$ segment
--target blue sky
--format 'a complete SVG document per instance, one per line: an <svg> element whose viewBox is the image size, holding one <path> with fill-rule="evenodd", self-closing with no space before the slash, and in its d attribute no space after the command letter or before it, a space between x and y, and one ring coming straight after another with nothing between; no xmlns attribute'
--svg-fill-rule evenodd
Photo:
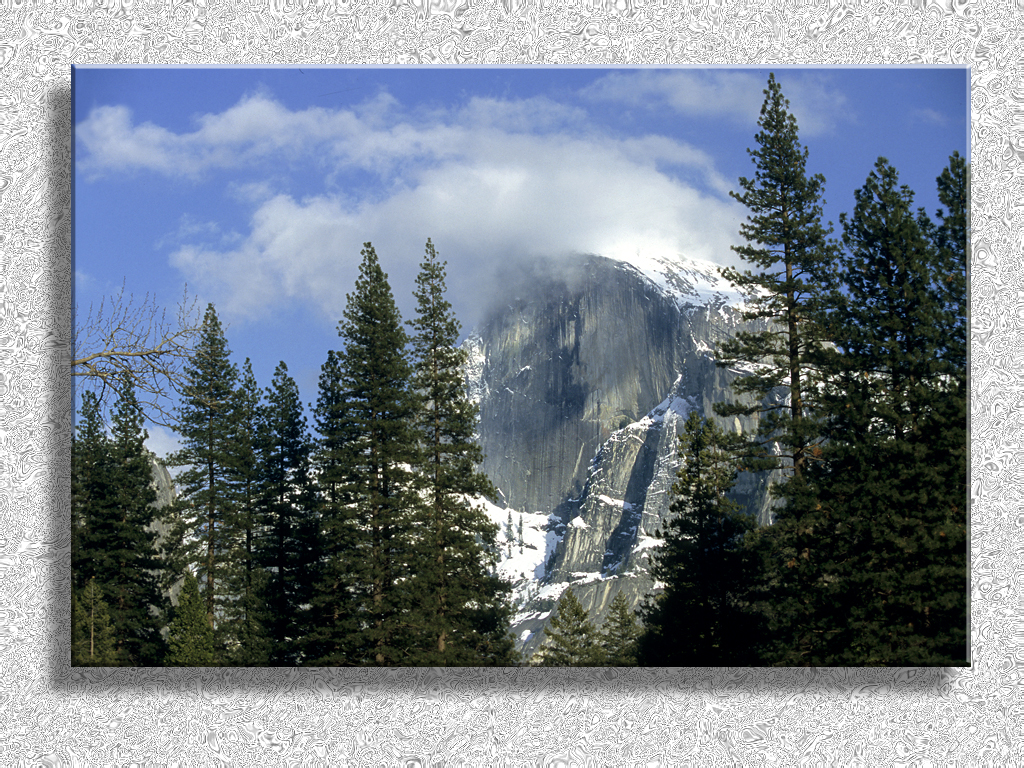
<svg viewBox="0 0 1024 768"><path fill-rule="evenodd" d="M930 215L938 206L934 182L954 150L969 157L969 72L966 68L658 69L534 68L80 68L75 69L75 299L81 311L121 288L173 308L185 283L202 304L215 303L237 363L251 357L259 385L268 386L278 361L285 361L306 403L316 400L316 380L328 349L338 349L337 324L356 277L362 242L373 242L406 320L414 315L413 282L428 236L448 265L449 296L467 333L502 288L495 272L525 258L580 253L678 253L730 265L745 210L727 194L754 171L749 156L769 71L774 71L797 119L812 171L826 176L826 218L837 226L879 156L887 157ZM173 445L173 436L151 426L151 446L160 454Z"/></svg>

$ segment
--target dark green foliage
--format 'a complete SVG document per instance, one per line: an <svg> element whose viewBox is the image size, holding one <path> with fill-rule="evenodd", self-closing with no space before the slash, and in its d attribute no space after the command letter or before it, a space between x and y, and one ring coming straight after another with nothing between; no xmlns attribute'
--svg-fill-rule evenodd
<svg viewBox="0 0 1024 768"><path fill-rule="evenodd" d="M538 653L541 666L603 666L606 660L599 634L582 605L570 589L566 589L558 603L556 616L552 617L544 631L546 638Z"/></svg>
<svg viewBox="0 0 1024 768"><path fill-rule="evenodd" d="M120 660L116 647L116 643L107 605L102 598L103 590L96 584L95 579L89 579L84 588L73 595L74 607L71 666L97 666L106 667L119 665Z"/></svg>
<svg viewBox="0 0 1024 768"><path fill-rule="evenodd" d="M969 222L970 168L963 157L954 152L947 167L937 179L939 200L946 209L935 212L940 224L929 231L937 261L937 271L941 277L936 286L947 317L955 321L956 325L950 329L941 353L948 361L950 370L957 372L958 378L966 387L967 295L966 285L967 269L967 249Z"/></svg>
<svg viewBox="0 0 1024 768"><path fill-rule="evenodd" d="M225 571L224 592L236 597L225 604L220 621L221 634L227 639L229 651L225 662L239 666L262 666L270 661L270 643L266 626L270 619L267 611L265 591L267 576L258 563L258 550L261 534L262 489L264 482L265 406L248 357L243 366L241 380L233 394L231 451L227 468L233 489L234 507L232 514L234 533L228 541L230 567Z"/></svg>
<svg viewBox="0 0 1024 768"><path fill-rule="evenodd" d="M641 634L641 626L623 594L619 593L613 600L610 606L609 613L602 627L600 639L605 665L609 666L624 667L637 665L637 644Z"/></svg>
<svg viewBox="0 0 1024 768"><path fill-rule="evenodd" d="M215 666L219 664L219 656L213 630L209 623L206 604L199 593L197 581L191 572L187 572L178 603L169 627L168 652L164 662L165 666L177 666L192 667Z"/></svg>
<svg viewBox="0 0 1024 768"><path fill-rule="evenodd" d="M194 354L185 369L187 380L178 409L178 430L183 448L167 460L170 465L186 467L176 478L180 495L173 510L176 515L174 561L176 574L192 565L196 567L210 627L216 629L226 614L232 612L237 600L237 563L234 558L238 548L238 489L242 469L238 451L245 452L250 446L238 445L237 395L238 371L230 361L228 344L212 303L207 308Z"/></svg>
<svg viewBox="0 0 1024 768"><path fill-rule="evenodd" d="M419 502L411 469L418 461L417 436L413 423L418 401L410 385L412 369L405 355L407 339L389 284L371 244L366 243L354 293L349 295L339 333L346 347L338 356L336 379L341 412L329 416L342 439L334 443L333 494L341 502L325 507L323 570L313 604L318 628L309 640L309 648L318 648L319 660L308 654L314 664L405 664L409 627L407 621L413 595L410 555Z"/></svg>
<svg viewBox="0 0 1024 768"><path fill-rule="evenodd" d="M111 452L114 463L114 498L119 515L111 521L110 538L104 549L114 570L112 575L99 574L105 581L106 593L120 653L131 665L151 665L159 662L164 652L164 644L159 631L163 614L168 606L160 589L158 575L163 567L156 550L156 534L150 527L156 515L151 456L143 444L148 434L143 428L144 418L130 381L126 378L121 385L112 418Z"/></svg>
<svg viewBox="0 0 1024 768"><path fill-rule="evenodd" d="M821 460L809 475L817 500L814 507L780 515L772 535L760 537L770 606L762 602L775 640L765 658L779 665L961 665L967 658L966 611L966 374L962 352L966 347L965 297L956 295L955 285L963 286L965 244L955 205L966 195L941 193L954 207L936 229L922 211L912 212L913 195L883 157L857 194L853 217L843 217L845 253L840 276L844 290L833 295L827 326L838 348L822 355L824 443ZM940 190L964 189L965 166L955 156L940 180Z"/></svg>
<svg viewBox="0 0 1024 768"><path fill-rule="evenodd" d="M276 665L292 665L298 660L298 640L306 619L306 609L312 597L311 573L314 541L317 533L314 492L311 475L310 458L311 445L297 386L288 374L286 364L282 361L275 371L271 388L267 390L263 446L262 501L262 539L259 550L259 562L269 574L264 594L269 618L267 627L273 646L270 661Z"/></svg>
<svg viewBox="0 0 1024 768"><path fill-rule="evenodd" d="M346 564L357 544L357 532L352 524L351 491L348 482L349 449L354 444L355 426L347 417L347 396L343 388L341 356L331 349L321 370L317 401L314 412L316 437L312 457L317 493L317 523L319 527L310 575L314 585L309 618L310 625L301 642L303 657L325 664L345 664L345 637L356 630L355 601L350 598L349 588L354 586L354 575Z"/></svg>
<svg viewBox="0 0 1024 768"><path fill-rule="evenodd" d="M321 368L317 401L314 411L314 426L318 435L312 455L317 484L323 506L336 508L344 504L347 498L344 492L346 487L344 469L347 462L348 445L354 436L353 425L346 416L346 393L342 385L341 357L331 349L327 354L327 360Z"/></svg>
<svg viewBox="0 0 1024 768"><path fill-rule="evenodd" d="M671 510L674 515L663 534L664 544L655 554L651 575L666 588L643 608L644 633L640 643L640 663L649 666L688 666L723 665L747 662L745 653L750 643L750 621L737 602L749 579L740 545L743 536L755 526L754 521L725 496L735 483L736 471L731 465L730 452L735 440L712 421L693 411L686 421L679 448L683 464L678 473Z"/></svg>
<svg viewBox="0 0 1024 768"><path fill-rule="evenodd" d="M101 526L103 520L115 513L108 511L115 505L113 479L113 461L98 398L90 390L82 393L82 404L72 448L72 497L71 502L72 568L73 590L80 591L96 576L100 557L93 557L89 553L102 547Z"/></svg>
<svg viewBox="0 0 1024 768"><path fill-rule="evenodd" d="M758 148L747 150L756 165L755 178L739 178L743 193L729 193L752 212L741 228L746 245L732 247L743 259L761 269L755 273L726 269L721 273L748 295L744 320L765 322L764 331L742 331L719 347L718 365L752 364L756 370L732 384L741 402L715 404L718 415L760 414L759 431L743 452L745 469L789 468L798 486L811 449L819 439L813 412L813 382L812 359L823 343L823 332L816 320L825 290L829 285L838 249L821 221L824 176L806 174L808 151L800 145L795 117L788 111L789 105L772 73L759 119ZM780 456L771 454L767 447L776 441L782 449ZM766 396L788 392L788 402L779 396L765 404Z"/></svg>
<svg viewBox="0 0 1024 768"><path fill-rule="evenodd" d="M465 352L457 347L460 327L445 294L445 267L429 239L416 283L417 317L409 323L415 332L412 342L415 362L413 386L421 398L415 421L421 451L417 467L422 485L425 504L420 533L414 542L417 566L413 587L418 593L414 603L417 664L440 666L509 663L514 646L508 631L512 611L508 601L509 587L493 574L497 528L468 498L498 495L489 480L476 469L484 457L474 439L477 411L467 396L464 377ZM511 542L512 530L510 517L508 534Z"/></svg>
<svg viewBox="0 0 1024 768"><path fill-rule="evenodd" d="M79 435L75 443L73 473L73 588L83 595L86 588L102 592L94 597L107 605L119 665L155 665L163 655L163 644L159 631L165 606L157 575L162 566L155 548L156 534L149 528L155 516L151 458L144 446L143 418L130 382L121 382L112 418L112 435L106 437L97 399L91 392L84 393ZM77 627L77 614L72 624Z"/></svg>

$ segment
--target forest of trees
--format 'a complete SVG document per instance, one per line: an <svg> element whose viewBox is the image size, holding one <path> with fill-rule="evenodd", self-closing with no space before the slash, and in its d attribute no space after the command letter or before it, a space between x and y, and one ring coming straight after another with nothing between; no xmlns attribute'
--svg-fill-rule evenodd
<svg viewBox="0 0 1024 768"><path fill-rule="evenodd" d="M495 574L497 527L467 499L496 493L477 468L483 457L473 439L477 413L465 390L459 325L445 296L445 266L428 240L416 289L417 317L404 325L372 245L365 243L359 277L338 328L344 349L329 352L322 369L311 435L296 385L282 361L266 391L259 390L248 359L239 373L213 305L208 306L193 353L185 364L175 425L182 447L166 463L179 468L176 502L158 511L143 421L131 378L123 376L108 435L97 396L85 391L73 452L72 569L73 573L72 664L81 665L261 666L266 665L509 665L519 660L510 631L510 587ZM158 550L154 521L169 532ZM176 607L167 597L178 591Z"/></svg>
<svg viewBox="0 0 1024 768"><path fill-rule="evenodd" d="M734 249L754 270L724 269L723 275L746 292L745 320L764 321L761 332L741 332L718 347L718 366L744 364L749 373L733 383L736 401L715 404L716 415L759 414L759 431L742 437L725 433L709 415L691 413L680 439L678 475L670 519L651 574L666 587L639 606L642 630L618 652L644 666L962 666L970 663L968 626L966 281L970 168L955 151L936 181L941 209L934 220L912 205L914 196L885 157L879 159L856 196L854 214L841 216L841 240L821 220L825 178L807 175L808 150L800 145L796 122L774 76L770 76L751 157L757 172L733 196L751 212L740 231L747 243ZM598 634L576 597L566 592L540 655L544 661L583 666L610 663L599 649ZM775 470L773 524L759 527L728 498L738 472Z"/></svg>
<svg viewBox="0 0 1024 768"><path fill-rule="evenodd" d="M856 195L853 215L841 215L842 242L832 241L821 221L822 176L806 176L807 150L800 147L796 124L774 75L769 80L752 157L757 175L739 181L744 193L733 195L751 211L737 253L759 270L724 274L750 293L745 318L770 321L762 333L741 333L720 348L719 366L747 362L754 371L733 386L748 401L716 404L718 415L761 412L758 434L729 440L709 421L693 417L686 425L672 522L655 570L668 587L647 606L639 661L644 664L870 665L968 665L966 270L969 168L957 152L937 179L940 209L933 221L923 209L913 210L913 191L898 183L897 171L881 157ZM757 528L737 518L726 496L738 470L778 469L773 525ZM789 396L778 406L764 406L766 394L785 386Z"/></svg>
<svg viewBox="0 0 1024 768"><path fill-rule="evenodd" d="M680 470L651 576L665 586L633 611L620 593L597 628L571 589L565 590L534 658L521 660L511 633L510 587L495 574L497 527L466 499L498 495L479 467L483 456L474 441L477 413L465 390L459 325L445 296L445 267L428 239L416 285L417 316L404 324L371 243L364 244L359 276L338 327L341 350L326 353L310 430L296 385L282 361L268 389L259 390L248 359L239 372L212 304L206 311L194 350L183 365L175 425L182 447L167 463L180 468L176 503L157 511L142 411L130 376L121 376L108 429L98 396L84 391L73 451L72 504L72 663L76 665L549 665L553 666L864 665L968 665L966 263L969 222L969 165L955 151L936 181L941 208L931 219L885 158L878 158L836 240L821 218L825 178L807 174L808 154L778 82L770 75L751 157L757 172L732 195L750 211L737 254L754 269L722 272L748 296L743 315L765 330L740 333L720 346L717 363L752 371L734 382L735 401L715 404L715 416L759 415L757 434L728 434L711 414L690 413L679 441ZM773 523L760 527L728 498L740 472L773 471ZM160 550L151 524L158 520L170 532Z"/></svg>

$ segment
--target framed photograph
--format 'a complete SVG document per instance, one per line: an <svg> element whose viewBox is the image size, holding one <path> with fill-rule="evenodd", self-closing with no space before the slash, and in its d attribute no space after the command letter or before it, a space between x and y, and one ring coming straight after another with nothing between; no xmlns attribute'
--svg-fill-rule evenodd
<svg viewBox="0 0 1024 768"><path fill-rule="evenodd" d="M77 66L72 75L76 429L72 452L71 655L73 667L969 667L967 268L970 237L970 71L964 67L381 67L296 65L279 67Z"/></svg>

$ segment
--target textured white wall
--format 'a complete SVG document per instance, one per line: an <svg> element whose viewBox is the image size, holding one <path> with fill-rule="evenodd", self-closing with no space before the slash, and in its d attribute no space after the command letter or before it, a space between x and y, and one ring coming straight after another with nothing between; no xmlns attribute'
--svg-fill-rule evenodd
<svg viewBox="0 0 1024 768"><path fill-rule="evenodd" d="M38 2L2 0L0 10L0 647L0 763L41 765L164 763L179 765L368 764L697 765L889 764L1024 763L1021 588L1022 380L1024 160L1020 0L796 3L713 0L707 4L628 0L563 3L522 0L397 0L393 3L322 0ZM68 347L71 324L71 67L72 63L164 64L571 64L871 64L946 63L972 66L973 251L972 262L972 594L974 667L967 670L427 670L121 670L72 673L69 666L69 447L72 423Z"/></svg>

